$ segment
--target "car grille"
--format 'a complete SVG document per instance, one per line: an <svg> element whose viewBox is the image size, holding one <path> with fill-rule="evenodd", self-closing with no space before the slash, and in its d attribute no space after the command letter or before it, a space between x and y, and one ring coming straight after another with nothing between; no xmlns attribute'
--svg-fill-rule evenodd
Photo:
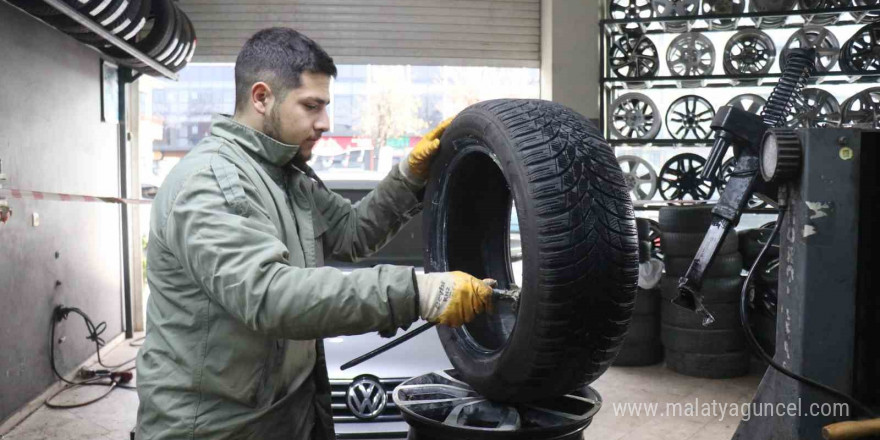
<svg viewBox="0 0 880 440"><path fill-rule="evenodd" d="M331 405L334 423L361 423L402 421L403 419L392 398L393 390L406 379L381 379L380 382L386 391L387 397L387 404L384 410L379 416L372 420L367 421L359 419L352 414L346 403L346 394L351 381L349 380L330 380L331 392Z"/></svg>

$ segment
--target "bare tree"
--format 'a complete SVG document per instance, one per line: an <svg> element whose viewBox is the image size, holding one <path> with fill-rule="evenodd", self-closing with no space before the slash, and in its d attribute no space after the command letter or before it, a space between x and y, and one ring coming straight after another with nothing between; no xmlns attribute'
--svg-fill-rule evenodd
<svg viewBox="0 0 880 440"><path fill-rule="evenodd" d="M409 66L371 66L368 72L366 100L360 120L360 132L370 137L373 145L373 151L370 169L375 169L378 162L380 148L386 146L389 139L404 136L417 135L426 128L427 123L419 117L419 112L421 101L413 86Z"/></svg>
<svg viewBox="0 0 880 440"><path fill-rule="evenodd" d="M532 80L537 81L529 69L519 69L484 67L446 67L441 68L433 83L433 89L443 97L436 105L438 111L446 117L456 114L465 108L480 101L501 98L538 98L537 88L521 87L521 85Z"/></svg>

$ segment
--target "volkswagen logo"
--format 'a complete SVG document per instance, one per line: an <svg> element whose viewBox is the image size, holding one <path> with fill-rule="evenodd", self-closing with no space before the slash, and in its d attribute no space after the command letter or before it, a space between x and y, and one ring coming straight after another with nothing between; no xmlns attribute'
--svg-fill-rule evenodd
<svg viewBox="0 0 880 440"><path fill-rule="evenodd" d="M363 420L372 420L379 416L385 409L387 402L387 395L386 391L376 378L369 376L359 376L353 380L346 393L346 405L356 418Z"/></svg>

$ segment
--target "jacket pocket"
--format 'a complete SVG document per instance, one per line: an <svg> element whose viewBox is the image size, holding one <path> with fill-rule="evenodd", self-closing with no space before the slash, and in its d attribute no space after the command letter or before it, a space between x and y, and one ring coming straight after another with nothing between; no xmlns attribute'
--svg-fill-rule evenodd
<svg viewBox="0 0 880 440"><path fill-rule="evenodd" d="M250 206L239 177L237 168L232 164L218 160L213 160L211 164L212 171L228 204L235 210L237 214L248 217L250 213Z"/></svg>
<svg viewBox="0 0 880 440"><path fill-rule="evenodd" d="M277 352L276 341L270 340L265 343L265 357L260 367L260 372L259 379L251 391L250 401L252 402L251 406L257 408L265 406L271 399L272 392L270 384L271 377L277 358Z"/></svg>
<svg viewBox="0 0 880 440"><path fill-rule="evenodd" d="M260 405L262 394L271 373L271 362L274 358L275 341L267 338L246 328L229 315L223 316L223 312L217 312L217 318L211 330L207 347L207 353L201 381L201 388L203 396L215 396L219 401L228 400L244 406L255 408Z"/></svg>

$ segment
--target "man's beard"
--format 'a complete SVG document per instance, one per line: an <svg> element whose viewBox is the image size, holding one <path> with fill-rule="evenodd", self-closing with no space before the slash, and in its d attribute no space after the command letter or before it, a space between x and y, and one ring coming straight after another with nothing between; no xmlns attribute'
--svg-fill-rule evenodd
<svg viewBox="0 0 880 440"><path fill-rule="evenodd" d="M288 142L286 142L280 138L281 128L281 117L277 107L273 107L268 116L264 122L262 132L266 135L281 143L288 144ZM303 151L300 149L296 155L295 159L303 162L304 163L311 159L311 153L309 152L307 157L305 156Z"/></svg>
<svg viewBox="0 0 880 440"><path fill-rule="evenodd" d="M277 106L273 106L269 113L268 118L264 121L262 130L264 134L280 142L285 143L280 137L281 127L281 118Z"/></svg>

